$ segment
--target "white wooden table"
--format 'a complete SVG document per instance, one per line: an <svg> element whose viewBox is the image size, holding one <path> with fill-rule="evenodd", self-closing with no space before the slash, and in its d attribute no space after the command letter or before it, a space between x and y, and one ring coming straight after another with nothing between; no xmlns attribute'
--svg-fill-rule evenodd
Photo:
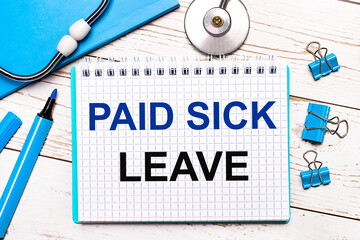
<svg viewBox="0 0 360 240"><path fill-rule="evenodd" d="M55 72L41 81L33 84L11 95L0 101L0 120L10 110L22 117L23 123L22 127L0 155L0 192L2 192L36 113L40 110L49 94L54 88L58 88L59 94L54 115L54 123L7 233L6 240L15 239L165 239L241 239L245 238L290 239L360 239L360 68L360 2L356 0L306 0L300 1L278 0L244 0L251 18L251 29L247 41L235 55L274 55L288 63L291 69L290 88L290 119L291 201L291 220L287 225L271 224L233 224L229 225L215 224L202 225L192 224L138 224L79 225L72 222L71 211L71 143L70 68L77 64L80 60ZM184 14L191 0L181 0L181 8L105 46L89 55L91 57L115 58L137 56L196 56L205 57L196 51L187 40L183 27ZM300 138L309 101L331 105L331 116L338 116L349 121L350 129L348 136L343 139L327 134L323 144L315 146L305 142ZM306 43L317 40L338 56L341 70L314 82L307 65L313 58L305 50ZM319 151L319 159L330 169L332 184L323 186L303 191L299 174L307 168L301 154L310 149Z"/></svg>

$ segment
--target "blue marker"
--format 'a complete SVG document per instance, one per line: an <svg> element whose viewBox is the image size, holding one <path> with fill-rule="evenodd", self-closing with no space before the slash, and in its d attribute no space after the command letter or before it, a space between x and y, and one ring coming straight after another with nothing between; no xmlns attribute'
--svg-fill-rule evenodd
<svg viewBox="0 0 360 240"><path fill-rule="evenodd" d="M53 122L52 115L52 110L54 106L57 93L56 88L47 101L42 111L37 114L17 160L11 174L0 200L0 238L4 238L5 234L27 183L42 147Z"/></svg>

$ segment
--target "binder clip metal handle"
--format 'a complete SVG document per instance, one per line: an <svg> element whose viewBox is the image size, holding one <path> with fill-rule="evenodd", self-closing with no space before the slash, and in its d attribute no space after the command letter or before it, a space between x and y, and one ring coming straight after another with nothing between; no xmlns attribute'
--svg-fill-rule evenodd
<svg viewBox="0 0 360 240"><path fill-rule="evenodd" d="M318 154L316 151L312 150L309 150L303 154L303 156L304 160L308 163L308 167L311 172L310 182L310 186L312 184L313 176L313 169L311 168L311 164L315 165L313 166L315 167L313 168L318 170L318 175L321 182L322 183L323 183L320 172L321 165L322 167L322 162L318 161L316 161ZM315 154L314 160L311 162L308 161L306 157L307 154L310 153L310 152ZM317 168L316 163L320 163L320 167L318 168Z"/></svg>
<svg viewBox="0 0 360 240"><path fill-rule="evenodd" d="M324 47L317 49L314 54L314 57L318 58L321 61L322 58L324 58L327 64L331 70L332 72L333 70L333 69L327 58L328 49ZM321 54L321 50L325 50L325 54L323 55ZM320 69L322 69L322 64L320 64ZM318 54L319 54L319 56L315 55ZM320 70L321 72L323 71L321 70Z"/></svg>
<svg viewBox="0 0 360 240"><path fill-rule="evenodd" d="M306 47L306 51L313 55L314 59L314 60L318 60L317 59L315 55L315 52L314 52L310 50L310 46L313 44L317 44L318 46L316 51L321 48L321 44L319 42L315 41L308 43ZM322 55L319 56L323 57ZM322 52L318 53L321 54L321 53Z"/></svg>
<svg viewBox="0 0 360 240"><path fill-rule="evenodd" d="M346 127L346 132L342 135L340 135L336 130L336 134L337 134L339 138L345 138L343 137L347 136L349 129L349 125L347 121L345 120L341 120L338 125L338 129L341 123L345 123Z"/></svg>
<svg viewBox="0 0 360 240"><path fill-rule="evenodd" d="M346 136L347 136L349 129L349 125L347 121L348 120L340 120L338 116L333 117L330 119L328 119L324 118L317 114L313 112L310 112L310 114L312 114L321 119L327 122L332 124L336 124L336 128L335 129L331 129L328 127L327 126L323 127L315 127L305 128L306 130L325 129L332 135L336 135L335 134L340 138L344 138ZM345 123L346 127L346 129L345 133L341 135L338 131L341 123ZM336 120L336 121L333 120L337 119Z"/></svg>
<svg viewBox="0 0 360 240"><path fill-rule="evenodd" d="M329 167L322 167L322 164L323 165L321 161L316 160L318 155L316 151L312 150L306 151L303 155L304 160L308 163L308 166L309 170L301 172L300 174L302 182L303 188L305 189L318 186L322 184L325 185L330 183L331 182L330 177L330 172L328 168ZM314 160L310 162L305 156L309 153L314 153L315 155ZM318 168L317 163L321 165ZM313 164L314 168L311 167Z"/></svg>
<svg viewBox="0 0 360 240"><path fill-rule="evenodd" d="M320 43L316 41L314 41L307 44L306 51L313 55L315 61L309 64L309 67L312 73L315 80L317 80L323 76L329 74L334 71L337 71L340 67L338 63L337 58L333 53L327 55L328 51L328 49L324 47L321 47ZM316 49L317 50L313 51L309 48L316 43L317 47ZM321 50L325 50L325 54L322 54Z"/></svg>
<svg viewBox="0 0 360 240"><path fill-rule="evenodd" d="M339 138L343 138L348 135L349 127L349 123L345 120L341 120L336 116L329 119L330 107L324 105L309 103L308 110L307 109L308 114L305 119L305 126L303 130L301 138L305 140L317 143L322 143L324 139L326 132L328 132L332 135L336 134ZM341 134L339 133L340 125L344 123L346 126L345 133ZM335 125L335 129L330 129L327 123Z"/></svg>

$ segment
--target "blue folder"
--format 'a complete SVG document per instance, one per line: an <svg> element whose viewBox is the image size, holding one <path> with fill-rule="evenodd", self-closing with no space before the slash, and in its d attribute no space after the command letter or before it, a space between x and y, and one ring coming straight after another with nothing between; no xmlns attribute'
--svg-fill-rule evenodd
<svg viewBox="0 0 360 240"><path fill-rule="evenodd" d="M81 18L86 19L100 4L102 0L50 0L12 0L0 2L0 29L2 33L0 39L0 66L6 70L14 73L24 75L35 73L42 69L53 57L57 53L56 48L58 43L63 36L68 34L69 27L75 22ZM111 0L106 10L92 26L90 33L84 40L80 42L77 50L67 58L64 58L57 66L55 70L102 46L151 21L179 7L177 0ZM0 74L0 99L25 86L30 83L18 82L6 78Z"/></svg>

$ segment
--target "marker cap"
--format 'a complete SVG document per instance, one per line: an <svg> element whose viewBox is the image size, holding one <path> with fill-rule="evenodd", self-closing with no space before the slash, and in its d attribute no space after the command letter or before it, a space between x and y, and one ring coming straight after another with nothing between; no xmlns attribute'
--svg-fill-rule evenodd
<svg viewBox="0 0 360 240"><path fill-rule="evenodd" d="M19 128L22 124L22 123L21 119L11 112L10 113L9 111L0 123L0 153L6 145Z"/></svg>

